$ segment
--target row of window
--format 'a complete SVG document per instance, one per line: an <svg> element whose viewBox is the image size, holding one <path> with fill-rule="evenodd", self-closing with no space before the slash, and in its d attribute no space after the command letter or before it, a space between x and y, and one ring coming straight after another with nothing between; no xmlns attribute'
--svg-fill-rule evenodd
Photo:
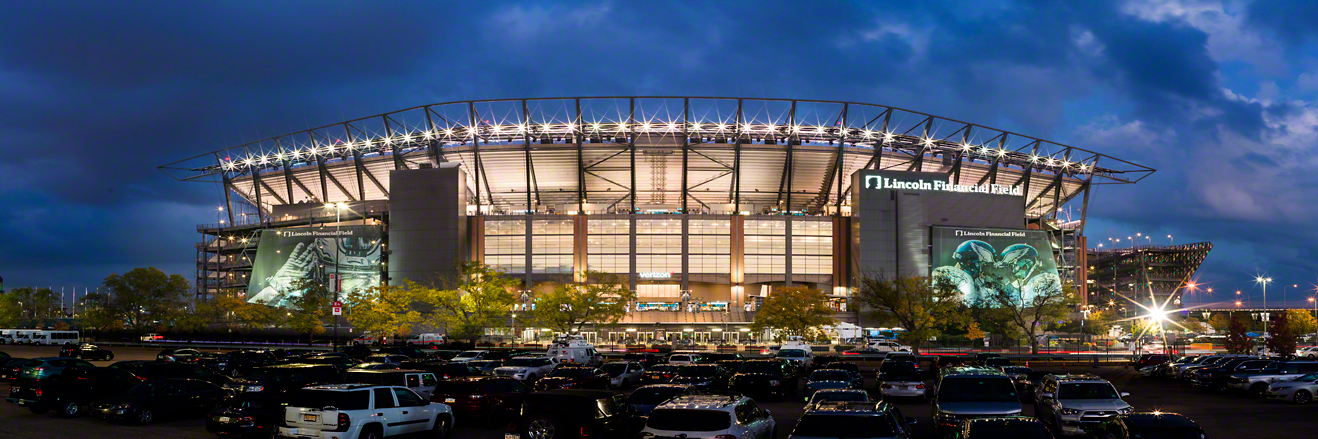
<svg viewBox="0 0 1318 439"><path fill-rule="evenodd" d="M681 273L681 257L673 255L637 255L636 272ZM731 270L730 256L722 255L690 255L689 262L690 273L709 274L728 274ZM745 259L747 274L786 274L786 256L769 256L747 255ZM556 273L569 274L573 272L573 259L571 255L533 255L532 260L533 273ZM832 274L832 256L799 256L792 256L793 274ZM626 255L589 255L587 263L589 270L613 273L630 273L630 261ZM505 270L510 273L525 273L525 256L486 255L486 263L494 268Z"/></svg>
<svg viewBox="0 0 1318 439"><path fill-rule="evenodd" d="M676 218L668 219L648 219L636 220L637 234L681 234L681 219ZM630 234L631 219L598 219L587 221L587 234ZM573 219L550 219L548 220L532 220L532 233L537 235L574 234ZM729 235L731 231L731 220L688 220L688 234ZM485 235L490 236L526 234L526 220L486 220L485 225ZM746 220L744 230L746 235L785 235L787 222L783 220ZM832 221L792 221L792 235L805 236L831 236L833 227Z"/></svg>
<svg viewBox="0 0 1318 439"><path fill-rule="evenodd" d="M637 235L636 240L636 252L644 254L681 254L682 237L674 235ZM587 254L630 254L630 235L593 235L587 237ZM750 255L786 255L786 236L746 236L744 253ZM832 236L792 236L792 253L796 255L828 255L832 253ZM485 243L485 254L490 255L513 255L526 253L526 241L524 236L487 236ZM533 236L532 254L572 254L574 242L572 235ZM688 252L692 254L730 254L730 238L721 236L688 236Z"/></svg>

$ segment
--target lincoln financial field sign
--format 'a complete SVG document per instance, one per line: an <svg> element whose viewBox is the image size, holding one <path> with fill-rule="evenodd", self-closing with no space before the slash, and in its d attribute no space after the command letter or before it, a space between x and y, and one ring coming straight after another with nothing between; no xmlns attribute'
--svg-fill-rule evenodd
<svg viewBox="0 0 1318 439"><path fill-rule="evenodd" d="M890 189L936 191L967 193L978 193L1019 196L1023 195L1022 188L1018 186L1011 186L994 184L972 185L953 184L947 181L918 179L910 180L903 180L895 178L876 176L866 176L865 181L865 189Z"/></svg>

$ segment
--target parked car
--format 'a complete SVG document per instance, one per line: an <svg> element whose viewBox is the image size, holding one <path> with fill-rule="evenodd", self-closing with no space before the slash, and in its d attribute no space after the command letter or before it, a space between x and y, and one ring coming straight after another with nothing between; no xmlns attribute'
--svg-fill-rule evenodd
<svg viewBox="0 0 1318 439"><path fill-rule="evenodd" d="M834 369L821 369L813 372L807 377L804 387L804 392L807 396L818 390L827 389L863 389L863 381L857 377L844 370Z"/></svg>
<svg viewBox="0 0 1318 439"><path fill-rule="evenodd" d="M395 370L350 371L345 378L344 382L351 382L400 387L406 387L425 399L430 400L437 383L437 378L433 373L420 370L399 369Z"/></svg>
<svg viewBox="0 0 1318 439"><path fill-rule="evenodd" d="M91 360L97 360L106 361L114 359L114 354L110 351L88 343L84 343L79 345L73 345L60 348L59 357L70 357Z"/></svg>
<svg viewBox="0 0 1318 439"><path fill-rule="evenodd" d="M1272 360L1260 359L1238 358L1218 366L1198 369L1188 372L1192 386L1199 388L1221 391L1227 390L1227 380L1235 373L1252 373L1260 371L1272 363Z"/></svg>
<svg viewBox="0 0 1318 439"><path fill-rule="evenodd" d="M514 426L523 439L556 438L563 436L603 439L636 437L646 418L637 415L636 410L627 405L622 394L604 390L574 390L554 390L535 392L527 395L521 409L521 413ZM554 432L565 432L559 436Z"/></svg>
<svg viewBox="0 0 1318 439"><path fill-rule="evenodd" d="M489 354L489 351L483 350L473 350L462 352L448 360L453 363L461 363L484 359L485 356Z"/></svg>
<svg viewBox="0 0 1318 439"><path fill-rule="evenodd" d="M1311 360L1318 359L1318 346L1310 346L1297 349L1294 355L1298 358L1305 358Z"/></svg>
<svg viewBox="0 0 1318 439"><path fill-rule="evenodd" d="M361 363L360 361L343 353L322 353L308 356L298 359L298 363L305 364L327 364L333 366L342 373L354 366Z"/></svg>
<svg viewBox="0 0 1318 439"><path fill-rule="evenodd" d="M532 383L549 373L554 368L554 364L549 358L541 357L519 357L507 361L504 366L495 369L495 376L510 377Z"/></svg>
<svg viewBox="0 0 1318 439"><path fill-rule="evenodd" d="M540 390L567 389L609 389L609 376L604 372L596 368L587 366L558 367L535 383L535 389Z"/></svg>
<svg viewBox="0 0 1318 439"><path fill-rule="evenodd" d="M337 352L342 353L354 359L362 360L371 355L373 352L367 345L358 345L354 344L352 345L345 345L337 347Z"/></svg>
<svg viewBox="0 0 1318 439"><path fill-rule="evenodd" d="M44 357L26 360L19 365L21 368L18 375L18 380L38 380L60 374L65 368L92 368L96 366L84 360L71 358L51 357Z"/></svg>
<svg viewBox="0 0 1318 439"><path fill-rule="evenodd" d="M933 363L932 371L936 376L943 368L967 365L965 362L963 357L957 356L940 356Z"/></svg>
<svg viewBox="0 0 1318 439"><path fill-rule="evenodd" d="M505 426L508 421L515 419L527 394L533 390L518 380L504 377L465 377L439 381L430 400L449 405L456 416L472 418L477 422L490 428Z"/></svg>
<svg viewBox="0 0 1318 439"><path fill-rule="evenodd" d="M254 368L247 372L222 385L222 387L234 393L265 393L275 395L283 395L306 386L317 384L329 384L342 382L342 375L335 366L324 364L281 364Z"/></svg>
<svg viewBox="0 0 1318 439"><path fill-rule="evenodd" d="M219 373L207 367L194 364L176 363L166 363L147 361L119 361L107 367L121 369L148 380L157 379L200 379L222 387L234 380L230 377Z"/></svg>
<svg viewBox="0 0 1318 439"><path fill-rule="evenodd" d="M377 353L369 356L363 361L367 363L386 363L399 365L406 361L410 361L413 359L405 355Z"/></svg>
<svg viewBox="0 0 1318 439"><path fill-rule="evenodd" d="M878 402L865 391L858 389L824 389L815 392L811 395L805 406L805 410L808 411L818 404L825 402Z"/></svg>
<svg viewBox="0 0 1318 439"><path fill-rule="evenodd" d="M877 383L880 395L884 398L895 397L918 398L923 399L927 397L928 391L925 381L915 370L902 370L900 371L891 371L883 373Z"/></svg>
<svg viewBox="0 0 1318 439"><path fill-rule="evenodd" d="M731 437L751 439L771 439L776 437L776 425L769 411L759 407L754 400L744 396L716 395L692 395L677 397L656 407L649 415L639 437Z"/></svg>
<svg viewBox="0 0 1318 439"><path fill-rule="evenodd" d="M363 362L355 365L349 368L347 372L358 371L387 370L396 370L401 368L401 365L394 363L370 362Z"/></svg>
<svg viewBox="0 0 1318 439"><path fill-rule="evenodd" d="M810 363L809 368L810 371L827 368L831 364L842 360L836 355L824 354L815 356Z"/></svg>
<svg viewBox="0 0 1318 439"><path fill-rule="evenodd" d="M712 364L699 364L695 365L685 365L680 367L677 373L669 383L691 385L703 390L714 390L726 388L728 376L731 375L720 366Z"/></svg>
<svg viewBox="0 0 1318 439"><path fill-rule="evenodd" d="M216 370L230 376L241 374L253 368L272 365L277 361L273 354L268 351L262 350L243 350L239 351L227 352L220 355L215 366Z"/></svg>
<svg viewBox="0 0 1318 439"><path fill-rule="evenodd" d="M152 423L162 417L180 417L204 415L227 394L225 390L208 382L195 379L165 379L163 380L148 380L140 383L120 394L100 399L92 403L90 411L91 416L113 420L124 420L143 425Z"/></svg>
<svg viewBox="0 0 1318 439"><path fill-rule="evenodd" d="M94 400L119 394L142 382L141 378L123 370L97 367L72 367L62 369L59 373L37 380L23 380L10 386L10 392L7 401L29 409L33 413L41 414L54 409L59 416L72 417L82 414Z"/></svg>
<svg viewBox="0 0 1318 439"><path fill-rule="evenodd" d="M1089 426L1100 422L1106 418L1133 412L1133 408L1122 399L1130 394L1119 391L1108 381L1090 374L1071 374L1067 375L1049 375L1044 378L1035 402L1035 417L1049 424L1063 435L1084 435Z"/></svg>
<svg viewBox="0 0 1318 439"><path fill-rule="evenodd" d="M1054 437L1046 425L1036 418L1020 416L973 418L963 421L953 437L955 439L992 439L1005 438L1028 439L1050 439Z"/></svg>
<svg viewBox="0 0 1318 439"><path fill-rule="evenodd" d="M495 369L503 366L504 361L500 360L479 360L466 363L467 367L477 370L482 375L493 375Z"/></svg>
<svg viewBox="0 0 1318 439"><path fill-rule="evenodd" d="M1288 381L1306 375L1318 372L1318 362L1307 361L1275 361L1259 371L1250 373L1236 373L1227 379L1227 389L1245 391L1262 397L1271 383Z"/></svg>
<svg viewBox="0 0 1318 439"><path fill-rule="evenodd" d="M432 349L447 343L447 339L444 334L434 333L421 333L407 340L406 344L410 346L426 346Z"/></svg>
<svg viewBox="0 0 1318 439"><path fill-rule="evenodd" d="M437 355L437 351L423 349L413 346L396 346L392 347L382 347L377 352L383 354L400 355L406 356L412 359L429 359L433 358Z"/></svg>
<svg viewBox="0 0 1318 439"><path fill-rule="evenodd" d="M1181 414L1158 412L1140 412L1112 417L1091 428L1089 432L1094 439L1127 439L1150 438L1205 438L1210 437L1194 422Z"/></svg>
<svg viewBox="0 0 1318 439"><path fill-rule="evenodd" d="M155 342L159 342L164 340L164 336L160 334L156 333L148 333L140 337L140 341L143 342L150 343Z"/></svg>
<svg viewBox="0 0 1318 439"><path fill-rule="evenodd" d="M786 396L796 394L798 381L791 366L782 360L774 359L756 359L743 362L740 369L730 378L728 386L729 390L740 392L750 395L772 395L780 398Z"/></svg>
<svg viewBox="0 0 1318 439"><path fill-rule="evenodd" d="M965 366L947 368L941 371L930 399L931 403L935 435L949 434L961 427L961 421L968 418L985 417L1018 416L1022 411L1022 406L1013 381L1000 371L993 369Z"/></svg>
<svg viewBox="0 0 1318 439"><path fill-rule="evenodd" d="M409 367L414 369L423 370L434 373L439 379L444 380L466 377L481 376L480 372L471 368L466 364L432 364L434 365L413 366Z"/></svg>
<svg viewBox="0 0 1318 439"><path fill-rule="evenodd" d="M272 437L277 433L279 425L283 419L288 401L287 397L261 393L247 393L223 399L209 413L206 420L206 428L208 432L222 436Z"/></svg>
<svg viewBox="0 0 1318 439"><path fill-rule="evenodd" d="M647 369L655 365L660 364L661 360L657 355L650 353L628 353L623 355L622 360L625 361L631 361L639 363L645 368Z"/></svg>
<svg viewBox="0 0 1318 439"><path fill-rule="evenodd" d="M599 369L609 376L609 386L617 388L628 387L632 384L638 382L640 377L644 373L644 369L639 362L618 361L603 364Z"/></svg>
<svg viewBox="0 0 1318 439"><path fill-rule="evenodd" d="M677 374L681 367L680 365L660 364L647 368L637 381L638 385L662 384L669 383Z"/></svg>
<svg viewBox="0 0 1318 439"><path fill-rule="evenodd" d="M885 402L824 402L811 407L799 418L789 437L793 439L837 438L848 438L889 439L894 438L907 439L913 437L914 418L906 418L895 405Z"/></svg>
<svg viewBox="0 0 1318 439"><path fill-rule="evenodd" d="M666 363L674 365L688 365L701 363L701 358L700 354L690 353L676 353L668 356Z"/></svg>
<svg viewBox="0 0 1318 439"><path fill-rule="evenodd" d="M648 416L655 407L676 397L701 394L700 390L693 386L681 384L653 384L639 387L628 395L626 402L637 410L640 415Z"/></svg>
<svg viewBox="0 0 1318 439"><path fill-rule="evenodd" d="M156 359L159 361L177 361L181 359L201 354L198 350L192 349L181 349L167 348L158 353Z"/></svg>
<svg viewBox="0 0 1318 439"><path fill-rule="evenodd" d="M1269 399L1286 400L1294 402L1298 404L1307 404L1312 402L1314 395L1318 394L1318 374L1309 374L1287 381L1277 382L1271 383L1263 395Z"/></svg>
<svg viewBox="0 0 1318 439"><path fill-rule="evenodd" d="M987 363L988 360L994 358L1002 358L1001 354L995 353L976 353L972 361L972 365L981 366L986 366L991 367L994 366Z"/></svg>
<svg viewBox="0 0 1318 439"><path fill-rule="evenodd" d="M8 357L0 360L0 381L9 382L17 381L21 371L22 365L27 359L24 358Z"/></svg>
<svg viewBox="0 0 1318 439"><path fill-rule="evenodd" d="M292 393L278 435L289 437L312 437L322 439L388 437L428 432L434 437L445 437L454 425L451 407L425 400L407 388L358 384L332 384L307 387Z"/></svg>

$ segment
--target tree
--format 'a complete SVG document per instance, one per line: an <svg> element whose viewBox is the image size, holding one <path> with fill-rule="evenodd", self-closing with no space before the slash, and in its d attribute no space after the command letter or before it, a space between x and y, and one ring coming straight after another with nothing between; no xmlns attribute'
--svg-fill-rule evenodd
<svg viewBox="0 0 1318 439"><path fill-rule="evenodd" d="M1071 285L1067 284L1060 288L1041 288L1028 301L1015 289L989 285L983 298L992 305L997 306L1006 312L1009 320L1017 326L1027 338L1031 346L1031 352L1037 355L1039 348L1039 341L1036 335L1050 322L1064 318L1070 309L1074 308L1076 300L1071 292Z"/></svg>
<svg viewBox="0 0 1318 439"><path fill-rule="evenodd" d="M1288 355L1294 353L1296 349L1296 337L1289 323L1288 316L1289 312L1280 312L1278 313L1272 313L1273 320L1272 322L1271 333L1265 340L1265 345L1271 354Z"/></svg>
<svg viewBox="0 0 1318 439"><path fill-rule="evenodd" d="M111 274L103 281L108 294L97 294L92 308L101 308L98 312L103 313L99 318L104 321L122 321L125 329L140 333L147 329L172 320L184 309L185 299L190 290L187 280L181 275L168 275L159 269L153 268L137 268L123 274ZM89 295L87 299L93 302L93 295Z"/></svg>
<svg viewBox="0 0 1318 439"><path fill-rule="evenodd" d="M1208 323L1216 332L1227 332L1231 324L1231 316L1224 313L1214 313L1209 319Z"/></svg>
<svg viewBox="0 0 1318 439"><path fill-rule="evenodd" d="M1091 311L1085 323L1083 333L1091 335L1104 335L1109 334L1112 327L1118 318L1117 313L1113 310L1107 309L1105 310Z"/></svg>
<svg viewBox="0 0 1318 439"><path fill-rule="evenodd" d="M501 326L516 300L514 293L520 284L518 280L505 276L504 272L479 262L459 263L457 279L447 281L446 290L414 286L418 300L431 306L428 317L444 324L450 337L468 340L474 344L487 327Z"/></svg>
<svg viewBox="0 0 1318 439"><path fill-rule="evenodd" d="M828 305L827 296L820 290L799 286L776 288L764 302L763 306L758 311L750 327L751 331L760 332L767 329L777 331L777 337L799 336L811 340L820 338L825 335L821 327L834 324L833 311Z"/></svg>
<svg viewBox="0 0 1318 439"><path fill-rule="evenodd" d="M618 323L627 313L630 303L636 300L636 292L628 288L619 276L612 274L590 271L583 273L588 282L559 285L551 292L537 298L534 308L531 312L531 320L542 326L550 328L560 333L569 333L573 330L580 330L585 324L610 325Z"/></svg>
<svg viewBox="0 0 1318 439"><path fill-rule="evenodd" d="M1289 309L1286 318L1292 333L1297 335L1308 334L1312 334L1318 331L1318 321L1310 311L1298 309Z"/></svg>
<svg viewBox="0 0 1318 439"><path fill-rule="evenodd" d="M312 343L314 336L325 332L324 326L333 320L331 307L332 295L323 283L317 280L308 278L301 278L294 281L285 293L283 297L294 297L291 301L291 311L287 312L284 321L284 326L295 331L308 335L308 346ZM301 294L292 293L301 290Z"/></svg>
<svg viewBox="0 0 1318 439"><path fill-rule="evenodd" d="M960 300L961 294L950 282L940 279L935 285L929 278L917 276L888 276L882 273L862 276L856 295L856 300L870 309L875 318L883 324L899 326L907 330L897 336L900 342L910 345L917 354L920 346L926 340L938 335L940 327L961 322L966 318L965 309Z"/></svg>
<svg viewBox="0 0 1318 439"><path fill-rule="evenodd" d="M986 335L980 328L978 322L972 321L967 328L966 338L972 341L982 339L986 337Z"/></svg>
<svg viewBox="0 0 1318 439"><path fill-rule="evenodd" d="M1244 320L1239 313L1231 313L1230 322L1228 328L1228 334L1225 343L1225 348L1232 354L1250 354L1253 350L1253 343L1247 335L1248 329Z"/></svg>
<svg viewBox="0 0 1318 439"><path fill-rule="evenodd" d="M370 288L354 290L348 294L345 313L348 321L354 327L379 336L388 336L394 334L409 334L412 326L421 322L422 317L419 311L413 309L415 284L409 283L403 286L389 285L378 285Z"/></svg>
<svg viewBox="0 0 1318 439"><path fill-rule="evenodd" d="M283 321L285 312L260 302L255 303L249 302L243 294L220 294L211 299L217 318L217 322L226 329L235 330L241 335L245 336L253 330L275 326Z"/></svg>
<svg viewBox="0 0 1318 439"><path fill-rule="evenodd" d="M0 320L8 320L14 324L6 327L20 326L33 327L46 320L63 317L60 310L60 299L52 290L45 288L18 287L11 290L3 296L6 303L0 311L6 315L0 315Z"/></svg>

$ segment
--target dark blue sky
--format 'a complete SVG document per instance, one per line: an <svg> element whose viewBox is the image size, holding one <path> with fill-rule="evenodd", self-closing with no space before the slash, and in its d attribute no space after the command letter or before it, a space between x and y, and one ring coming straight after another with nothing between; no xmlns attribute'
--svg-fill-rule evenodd
<svg viewBox="0 0 1318 439"><path fill-rule="evenodd" d="M470 99L606 95L701 95L848 100L891 105L1009 129L1126 158L1160 170L1136 186L1103 186L1094 196L1088 235L1095 241L1144 233L1156 243L1212 240L1216 247L1199 276L1219 294L1198 301L1233 300L1235 288L1258 296L1252 277L1263 272L1277 279L1270 302L1279 299L1282 285L1297 283L1311 294L1317 280L1318 186L1314 153L1318 124L1318 2L896 2L892 4L717 2L633 6L633 2L529 3L498 2L164 2L31 2L6 7L0 18L0 270L8 285L95 287L107 274L149 265L192 278L196 223L213 223L221 192L214 185L177 183L154 167L202 152L328 123L429 103Z"/></svg>

